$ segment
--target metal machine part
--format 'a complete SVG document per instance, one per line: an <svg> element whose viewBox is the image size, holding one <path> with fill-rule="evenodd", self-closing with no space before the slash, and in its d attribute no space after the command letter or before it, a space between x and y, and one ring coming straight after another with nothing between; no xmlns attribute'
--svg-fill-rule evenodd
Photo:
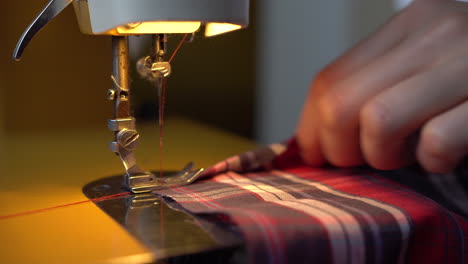
<svg viewBox="0 0 468 264"><path fill-rule="evenodd" d="M167 34L152 34L152 48L150 56L145 57L139 60L137 64L137 67L141 76L146 78L152 81L160 81L164 78L170 77L171 72L171 66L169 62L164 60L166 55ZM159 86L158 89L159 91L161 88L160 84L156 84Z"/></svg>
<svg viewBox="0 0 468 264"><path fill-rule="evenodd" d="M175 186L185 185L191 183L199 177L203 169L194 170L194 164L191 162L184 167L180 172L170 175L165 175L162 177L156 177L153 173L141 170L137 164L134 152L139 143L139 134L136 129L135 120L131 113L130 104L129 66L128 43L128 38L125 36L112 36L113 73L112 76L113 86L108 93L108 98L113 102L114 108L114 118L108 121L108 128L114 132L114 141L110 143L110 148L114 153L118 154L125 168L126 172L124 184L134 193L148 192L152 190ZM166 78L170 72L170 67L161 67L155 66L163 63L170 64L163 61L165 53L164 44L165 36L154 35L153 53L149 58L145 58L146 66L151 73L151 79L155 79L159 91L161 90L162 78ZM160 121L163 117L160 114Z"/></svg>
<svg viewBox="0 0 468 264"><path fill-rule="evenodd" d="M113 71L112 75L113 87L108 90L107 99L113 102L114 110L113 119L109 120L109 129L114 132L114 140L110 145L111 150L119 155L126 170L125 185L134 193L148 192L152 190L172 186L184 185L193 182L201 173L203 169L193 170L193 163L189 163L183 170L168 177L156 177L153 173L144 171L138 167L134 152L140 141L134 118L131 113L130 106L131 96L129 80L129 68L128 35L153 34L153 50L151 55L141 60L138 64L138 70L142 76L154 82L158 89L160 110L159 115L161 133L163 124L164 94L165 80L171 73L171 66L169 62L164 60L166 53L166 35L157 33L191 33L196 32L201 24L206 24L205 36L213 36L239 29L248 26L249 0L200 0L195 3L188 3L184 0L143 0L139 1L127 0L51 0L24 32L17 45L13 55L14 60L19 60L24 50L33 37L46 25L69 5L73 3L79 26L81 31L86 34L97 35L112 35Z"/></svg>
<svg viewBox="0 0 468 264"><path fill-rule="evenodd" d="M128 0L50 0L39 14L28 27L20 38L13 55L14 60L19 60L25 48L36 34L68 6L73 4L79 27L82 33L93 35L134 35L164 33L192 33L198 30L201 25L205 24L207 29L206 36L212 36L228 32L246 27L249 22L249 0L198 0L196 4L188 3L184 0L142 0L138 1Z"/></svg>
<svg viewBox="0 0 468 264"><path fill-rule="evenodd" d="M132 194L101 200L92 200L97 206L117 222L144 245L148 248L152 255L143 263L166 263L164 259L169 263L243 263L245 259L241 235L232 230L223 228L211 220L206 222L201 216L198 220L183 212L173 209L157 196L151 193ZM121 184L121 176L114 176L101 179L90 183L83 187L83 192L88 198L92 199L125 192ZM128 263L124 259L118 263ZM168 176L175 172L166 172ZM203 230L211 230L210 234Z"/></svg>
<svg viewBox="0 0 468 264"><path fill-rule="evenodd" d="M16 60L20 59L24 50L29 43L35 35L55 17L65 9L69 5L74 1L72 0L51 0L46 6L28 27L24 32L20 38L16 47L13 54L13 58Z"/></svg>
<svg viewBox="0 0 468 264"><path fill-rule="evenodd" d="M129 74L129 49L127 36L112 36L112 42L113 70L112 75L113 87L108 90L107 99L113 102L114 112L113 119L108 121L108 128L114 132L114 141L110 143L110 148L113 152L118 154L126 170L124 185L134 193L148 192L152 190L175 186L186 185L196 180L200 175L203 169L194 170L194 165L191 161L178 173L162 177L156 177L153 173L141 170L137 164L134 152L140 141L138 132L135 125L135 118L131 115L130 101L131 97L130 93ZM169 62L164 61L166 37L162 34L153 36L153 50L152 54L144 59L144 63L139 68L149 76L141 75L155 82L158 87L159 95L159 106L163 103L161 99L161 94L163 79L168 77L172 71ZM23 34L18 43L13 55L14 59L19 60L25 48L34 35L52 19L72 2L72 0L52 0L39 15ZM162 120L161 110L159 119Z"/></svg>

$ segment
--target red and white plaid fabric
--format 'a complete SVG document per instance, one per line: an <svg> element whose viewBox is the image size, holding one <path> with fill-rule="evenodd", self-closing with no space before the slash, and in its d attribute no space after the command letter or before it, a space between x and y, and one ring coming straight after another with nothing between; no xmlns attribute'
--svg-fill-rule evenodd
<svg viewBox="0 0 468 264"><path fill-rule="evenodd" d="M343 170L331 168L312 168L303 165L297 154L297 147L293 141L287 146L278 144L230 158L207 170L205 179L189 186L157 191L168 203L204 220L221 222L226 229L237 233L244 239L250 263L468 263L466 252L467 246L468 223L462 215L468 206L468 197L457 177L446 177L453 180L440 180L441 175L428 175L413 171L382 173L366 168ZM416 184L409 184L399 180L413 177ZM430 189L435 198L421 194ZM412 185L424 187L419 190Z"/></svg>

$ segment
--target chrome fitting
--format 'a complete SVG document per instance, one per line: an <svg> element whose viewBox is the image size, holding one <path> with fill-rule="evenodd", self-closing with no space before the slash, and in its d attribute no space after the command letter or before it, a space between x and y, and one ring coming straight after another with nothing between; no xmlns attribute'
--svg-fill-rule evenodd
<svg viewBox="0 0 468 264"><path fill-rule="evenodd" d="M134 150L138 145L140 141L140 137L138 132L136 131L137 130L124 128L118 132L116 136L116 140L120 146L127 150Z"/></svg>
<svg viewBox="0 0 468 264"><path fill-rule="evenodd" d="M125 129L130 129L135 130L135 118L126 118L124 119L112 119L108 120L108 129L116 132Z"/></svg>

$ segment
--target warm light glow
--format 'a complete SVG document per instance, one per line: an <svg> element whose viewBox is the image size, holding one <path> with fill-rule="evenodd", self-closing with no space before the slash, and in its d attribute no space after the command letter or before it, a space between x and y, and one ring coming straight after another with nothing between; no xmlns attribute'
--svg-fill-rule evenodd
<svg viewBox="0 0 468 264"><path fill-rule="evenodd" d="M116 27L116 33L124 35L141 34L153 34L158 33L162 34L171 33L190 33L194 32L198 30L202 22L170 22L152 21L150 22L144 22L132 23L127 25Z"/></svg>
<svg viewBox="0 0 468 264"><path fill-rule="evenodd" d="M239 25L227 23L208 23L206 26L205 36L210 37L208 36L213 36L225 33L236 30L241 29L241 26Z"/></svg>

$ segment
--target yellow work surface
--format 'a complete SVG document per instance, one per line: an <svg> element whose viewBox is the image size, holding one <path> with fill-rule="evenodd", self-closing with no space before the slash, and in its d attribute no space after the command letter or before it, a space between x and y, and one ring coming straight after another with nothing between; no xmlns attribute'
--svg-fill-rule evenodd
<svg viewBox="0 0 468 264"><path fill-rule="evenodd" d="M123 174L123 167L118 158L108 150L108 144L112 139L112 133L103 128L66 131L51 131L6 135L1 147L0 180L0 216L8 215L86 200L81 188L86 184L97 179L109 176ZM115 258L147 253L147 249L132 237L121 227L91 202L4 219L0 219L0 263L102 263ZM179 170L190 161L194 161L197 167L205 167L229 156L256 147L253 143L245 139L189 120L173 118L166 121L164 144L163 168L167 170ZM149 170L158 170L159 166L158 149L159 141L157 128L155 124L145 126L141 129L142 141L137 152L137 157L141 168Z"/></svg>

